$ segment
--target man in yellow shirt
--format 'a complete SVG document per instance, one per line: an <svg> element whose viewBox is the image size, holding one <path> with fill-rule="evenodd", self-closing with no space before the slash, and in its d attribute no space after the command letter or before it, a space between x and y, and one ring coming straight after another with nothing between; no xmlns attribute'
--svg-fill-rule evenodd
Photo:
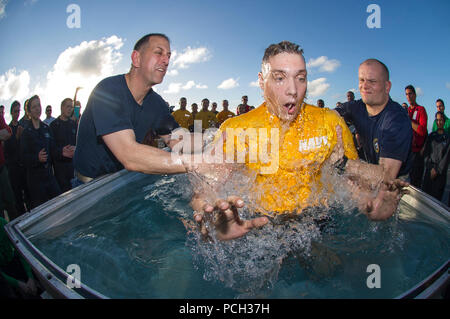
<svg viewBox="0 0 450 319"><path fill-rule="evenodd" d="M172 115L177 123L182 127L188 129L189 127L189 121L191 116L190 112L186 110L187 101L185 97L181 97L179 103L181 108L177 110L172 113Z"/></svg>
<svg viewBox="0 0 450 319"><path fill-rule="evenodd" d="M209 128L212 128L217 126L217 121L216 116L213 112L208 110L209 104L209 100L205 98L205 99L202 100L202 110L197 113L194 120L201 120L202 122L202 130L204 131Z"/></svg>
<svg viewBox="0 0 450 319"><path fill-rule="evenodd" d="M223 110L216 115L218 125L220 125L226 120L229 118L234 117L235 115L233 112L229 111L228 107L229 105L228 100L223 100L222 104L223 108Z"/></svg>
<svg viewBox="0 0 450 319"><path fill-rule="evenodd" d="M372 196L373 189L378 189L384 175L382 166L367 164L357 161L357 153L354 146L351 133L345 123L335 111L315 107L304 102L307 86L307 71L302 49L297 45L286 41L268 47L265 52L259 79L260 86L264 93L264 103L257 108L241 116L229 119L221 125L218 137L225 136L226 145L222 145L227 162L244 163L247 170L256 174L255 184L249 195L252 206L257 212L270 216L281 214L300 214L305 207L321 205L321 198L316 198L315 194L323 187L330 187L320 183L320 176L325 166L333 169L352 180L350 194L357 194L358 207L372 219L380 220L389 218L396 209L402 187L408 185L400 181L386 181L386 186L379 190L376 198ZM265 225L268 221L268 217L260 217L250 220L241 220L236 210L245 204L239 197L231 196L226 200L218 199L213 204L202 192L196 192L191 203L195 211L194 218L201 226L203 235L207 234L204 217L209 218L213 213L217 213L214 220L218 239L227 240L241 237L253 228ZM208 177L208 187L220 187L234 168L232 164L217 164L218 169L210 171ZM244 143L235 142L235 136L244 136ZM254 157L255 145L259 156ZM238 160L243 154L244 160Z"/></svg>

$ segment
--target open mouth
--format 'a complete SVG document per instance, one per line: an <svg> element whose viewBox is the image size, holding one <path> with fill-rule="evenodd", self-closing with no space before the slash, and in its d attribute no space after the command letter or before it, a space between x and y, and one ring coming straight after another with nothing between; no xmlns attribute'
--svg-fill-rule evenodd
<svg viewBox="0 0 450 319"><path fill-rule="evenodd" d="M294 103L286 103L283 105L285 109L286 109L288 114L293 114L295 112L295 108L296 104Z"/></svg>

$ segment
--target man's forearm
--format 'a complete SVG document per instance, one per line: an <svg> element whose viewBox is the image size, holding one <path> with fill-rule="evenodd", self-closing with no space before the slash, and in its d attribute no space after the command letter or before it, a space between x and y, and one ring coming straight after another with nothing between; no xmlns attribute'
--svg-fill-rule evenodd
<svg viewBox="0 0 450 319"><path fill-rule="evenodd" d="M122 163L127 170L140 172L148 174L169 174L186 173L186 168L183 162L182 156L167 152L163 150L153 147L137 143L136 143L129 147L128 154L123 160Z"/></svg>

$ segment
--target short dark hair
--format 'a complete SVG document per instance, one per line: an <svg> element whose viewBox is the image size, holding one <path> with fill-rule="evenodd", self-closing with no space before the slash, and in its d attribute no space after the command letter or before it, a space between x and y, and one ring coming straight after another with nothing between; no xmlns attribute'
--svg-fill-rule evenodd
<svg viewBox="0 0 450 319"><path fill-rule="evenodd" d="M445 108L444 100L443 102L443 100L439 98L439 99L436 100L436 104L437 102L441 102Z"/></svg>
<svg viewBox="0 0 450 319"><path fill-rule="evenodd" d="M148 42L150 37L154 36L155 37L161 37L165 39L170 43L170 39L164 34L160 33L151 33L144 36L136 42L136 43L133 50L139 51L138 50L142 47Z"/></svg>
<svg viewBox="0 0 450 319"><path fill-rule="evenodd" d="M38 95L35 95L33 96L27 100L26 107L27 111L30 112L30 108L32 101L36 99L40 99Z"/></svg>
<svg viewBox="0 0 450 319"><path fill-rule="evenodd" d="M286 52L287 53L294 53L303 56L303 49L298 45L289 41L283 41L277 44L272 44L268 47L266 48L262 61L263 63L268 61L270 57Z"/></svg>
<svg viewBox="0 0 450 319"><path fill-rule="evenodd" d="M16 100L14 101L13 101L11 105L10 112L12 115L13 108L17 106L17 108L18 106L20 111L20 102Z"/></svg>
<svg viewBox="0 0 450 319"><path fill-rule="evenodd" d="M445 116L443 112L439 111L437 113L436 111L435 118L436 119L438 114L440 114L445 120Z"/></svg>
<svg viewBox="0 0 450 319"><path fill-rule="evenodd" d="M410 91L411 89L416 96L416 93L415 89L413 85L409 85L405 87L405 91L409 89Z"/></svg>
<svg viewBox="0 0 450 319"><path fill-rule="evenodd" d="M385 72L386 81L389 81L390 77L389 69L387 67L384 63L379 60L374 58L370 58L361 63L360 66L364 64L369 64L376 63L383 67L384 74Z"/></svg>
<svg viewBox="0 0 450 319"><path fill-rule="evenodd" d="M68 97L68 98L63 99L61 103L61 109L63 105L68 101L73 102L73 100L72 99Z"/></svg>

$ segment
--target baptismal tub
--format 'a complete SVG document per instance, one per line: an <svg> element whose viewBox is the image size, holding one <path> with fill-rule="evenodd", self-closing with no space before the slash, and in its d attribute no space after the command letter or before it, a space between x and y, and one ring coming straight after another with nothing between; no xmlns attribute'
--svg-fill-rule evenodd
<svg viewBox="0 0 450 319"><path fill-rule="evenodd" d="M29 263L47 294L55 298L441 298L448 294L450 246L450 215L447 207L417 189L410 187L410 194L403 196L397 213L388 221L372 222L355 210L342 212L337 208L323 228L315 227L312 221L288 222L284 225L271 223L260 229L251 231L245 237L229 242L203 241L196 230L187 226L192 219L192 210L189 205L191 191L187 175L155 176L129 172L123 170L74 189L48 202L6 225L6 230L14 246Z"/></svg>

